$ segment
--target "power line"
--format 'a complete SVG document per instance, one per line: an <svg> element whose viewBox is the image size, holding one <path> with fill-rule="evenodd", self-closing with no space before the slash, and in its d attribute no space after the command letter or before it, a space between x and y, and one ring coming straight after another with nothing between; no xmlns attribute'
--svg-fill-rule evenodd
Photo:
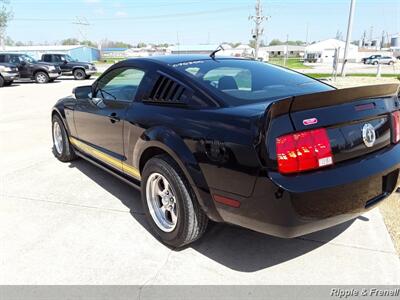
<svg viewBox="0 0 400 300"><path fill-rule="evenodd" d="M238 11L248 7L249 6L237 6L239 7L224 8L212 10L193 12L186 12L170 14L154 15L143 16L133 17L124 17L114 18L116 17L108 18L90 18L89 20L92 22L106 21L108 22L131 21L143 20L156 19L169 18L188 17L205 15L212 14L225 13L229 11ZM75 20L71 19L49 18L14 18L13 21L27 21L50 22L72 22Z"/></svg>

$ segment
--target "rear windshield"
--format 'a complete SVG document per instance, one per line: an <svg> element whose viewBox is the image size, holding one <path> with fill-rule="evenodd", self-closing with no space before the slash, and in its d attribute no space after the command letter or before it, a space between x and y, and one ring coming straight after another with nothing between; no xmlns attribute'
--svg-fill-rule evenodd
<svg viewBox="0 0 400 300"><path fill-rule="evenodd" d="M287 69L265 63L250 60L219 59L215 60L202 60L179 63L171 66L184 73L188 73L199 81L205 88L210 89L221 96L229 105L244 104L250 102L256 102L276 98L280 98L297 95L332 90L332 87L321 82Z"/></svg>

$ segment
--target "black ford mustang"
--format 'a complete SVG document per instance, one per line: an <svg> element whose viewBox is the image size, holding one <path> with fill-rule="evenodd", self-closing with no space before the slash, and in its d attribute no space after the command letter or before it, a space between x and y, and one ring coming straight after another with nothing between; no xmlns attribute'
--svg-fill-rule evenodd
<svg viewBox="0 0 400 300"><path fill-rule="evenodd" d="M52 127L55 156L62 161L70 161L79 156L110 172L124 181L141 189L143 204L149 221L156 235L165 243L178 247L196 240L203 234L209 220L235 224L261 232L282 237L294 237L332 226L358 216L374 206L395 191L398 184L400 163L400 107L398 85L382 85L338 90L319 81L286 69L255 61L230 58L214 58L205 56L170 56L128 60L112 65L93 85L75 88L73 96L59 100L52 110Z"/></svg>

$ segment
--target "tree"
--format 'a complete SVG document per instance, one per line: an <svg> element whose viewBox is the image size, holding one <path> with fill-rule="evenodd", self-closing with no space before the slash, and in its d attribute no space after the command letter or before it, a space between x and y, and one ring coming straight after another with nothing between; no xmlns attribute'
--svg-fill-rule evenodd
<svg viewBox="0 0 400 300"><path fill-rule="evenodd" d="M283 42L278 39L272 39L270 43L269 42L269 46L282 45L285 43Z"/></svg>
<svg viewBox="0 0 400 300"><path fill-rule="evenodd" d="M85 45L90 47L97 48L97 43L94 42L89 40L85 40L80 42L81 45Z"/></svg>
<svg viewBox="0 0 400 300"><path fill-rule="evenodd" d="M143 42L139 42L137 45L137 48L144 48L148 45L147 44Z"/></svg>
<svg viewBox="0 0 400 300"><path fill-rule="evenodd" d="M79 44L79 40L75 38L68 38L61 41L62 46L63 45L77 45Z"/></svg>
<svg viewBox="0 0 400 300"><path fill-rule="evenodd" d="M7 26L10 20L12 19L13 15L10 9L8 8L9 0L0 0L0 44L3 45L5 33Z"/></svg>

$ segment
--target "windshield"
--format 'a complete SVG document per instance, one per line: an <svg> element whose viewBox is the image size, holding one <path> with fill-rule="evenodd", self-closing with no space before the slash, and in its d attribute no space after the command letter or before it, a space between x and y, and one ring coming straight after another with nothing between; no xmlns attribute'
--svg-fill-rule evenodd
<svg viewBox="0 0 400 300"><path fill-rule="evenodd" d="M228 59L222 59L218 60L203 60L180 63L171 66L184 73L188 73L195 78L205 87L220 95L227 103L232 105L250 102L264 101L273 98L280 98L297 95L332 90L332 87L316 80L290 70L273 65L255 61L248 60Z"/></svg>
<svg viewBox="0 0 400 300"><path fill-rule="evenodd" d="M66 61L69 62L74 62L75 61L71 56L67 55L64 56Z"/></svg>
<svg viewBox="0 0 400 300"><path fill-rule="evenodd" d="M30 56L23 54L25 55L21 55L20 58L22 60L28 63L36 63L36 60Z"/></svg>

